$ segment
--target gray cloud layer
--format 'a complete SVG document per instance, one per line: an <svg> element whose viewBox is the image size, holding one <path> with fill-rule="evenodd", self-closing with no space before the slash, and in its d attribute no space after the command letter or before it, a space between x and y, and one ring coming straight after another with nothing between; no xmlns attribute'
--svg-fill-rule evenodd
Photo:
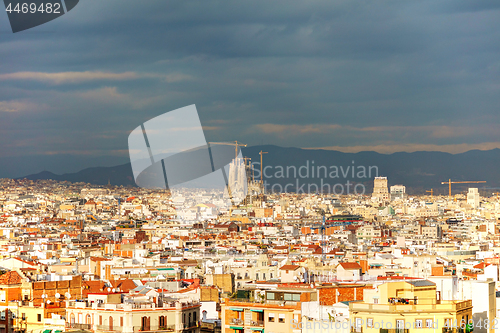
<svg viewBox="0 0 500 333"><path fill-rule="evenodd" d="M58 153L125 156L129 132L139 124L164 112L192 104L197 105L209 141L239 140L251 145L263 143L303 147L328 147L347 151L373 149L385 152L400 150L433 149L457 152L465 149L500 147L500 132L496 130L500 97L500 2L496 1L336 1L328 0L296 1L284 0L262 1L159 1L85 0L67 15L42 26L16 34L10 33L6 20L0 20L0 152L3 156Z"/></svg>

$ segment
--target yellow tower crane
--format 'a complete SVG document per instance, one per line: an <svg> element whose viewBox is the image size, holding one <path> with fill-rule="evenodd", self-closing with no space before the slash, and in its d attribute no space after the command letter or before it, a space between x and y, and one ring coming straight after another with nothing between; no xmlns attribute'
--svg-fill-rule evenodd
<svg viewBox="0 0 500 333"><path fill-rule="evenodd" d="M449 186L449 198L451 198L451 184L460 184L477 183L486 183L486 181L451 181L451 179L448 180L450 181L445 182L441 182L441 184L448 184Z"/></svg>
<svg viewBox="0 0 500 333"><path fill-rule="evenodd" d="M260 157L260 165L261 173L260 171L261 181L261 186L263 183L263 154L267 154L269 152L263 152L262 149L259 153Z"/></svg>
<svg viewBox="0 0 500 333"><path fill-rule="evenodd" d="M235 143L229 142L209 142L210 145L234 145L235 147L235 160L237 159L238 151L238 147L247 147L247 144L242 144L241 142L235 141L233 142Z"/></svg>
<svg viewBox="0 0 500 333"><path fill-rule="evenodd" d="M433 189L429 190L431 191L427 190L425 191L428 192L431 194L431 199L433 196Z"/></svg>

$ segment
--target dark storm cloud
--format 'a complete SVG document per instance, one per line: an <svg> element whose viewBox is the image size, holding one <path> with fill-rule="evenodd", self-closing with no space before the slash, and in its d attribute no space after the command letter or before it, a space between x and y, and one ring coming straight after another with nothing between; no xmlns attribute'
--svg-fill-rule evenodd
<svg viewBox="0 0 500 333"><path fill-rule="evenodd" d="M292 1L160 1L85 0L64 17L26 32L11 34L5 20L0 21L0 137L3 155L48 153L125 154L128 133L139 124L164 112L196 103L209 140L240 140L250 144L269 143L287 146L316 147L371 147L383 145L394 148L443 146L490 147L500 141L499 135L493 128L498 122L497 106L500 101L499 59L500 11L496 1Z"/></svg>

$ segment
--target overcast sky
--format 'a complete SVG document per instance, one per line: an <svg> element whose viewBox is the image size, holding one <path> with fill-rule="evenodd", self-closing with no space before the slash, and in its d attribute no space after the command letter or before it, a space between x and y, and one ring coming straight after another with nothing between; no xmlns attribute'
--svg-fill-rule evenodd
<svg viewBox="0 0 500 333"><path fill-rule="evenodd" d="M208 141L241 141L250 145L265 144L350 151L374 150L385 153L400 151L433 150L452 152L500 147L499 117L500 89L500 1L458 0L381 1L331 0L232 0L222 1L200 0L81 0L79 5L69 13L47 24L16 34L11 32L5 11L0 14L0 156L75 154L92 157L107 155L126 158L128 134L140 124L165 112L196 103Z"/></svg>

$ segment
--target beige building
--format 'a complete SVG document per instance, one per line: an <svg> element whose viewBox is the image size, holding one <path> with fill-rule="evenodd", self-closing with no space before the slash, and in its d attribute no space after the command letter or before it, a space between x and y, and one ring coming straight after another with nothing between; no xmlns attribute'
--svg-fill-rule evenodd
<svg viewBox="0 0 500 333"><path fill-rule="evenodd" d="M380 285L377 289L365 289L363 302L352 302L349 306L350 319L353 324L353 332L377 333L384 332L394 332L398 331L406 333L419 332L425 333L446 332L459 332L461 323L464 328L472 317L472 300L458 301L446 301L436 298L436 284L427 280L407 280L397 282L391 282Z"/></svg>
<svg viewBox="0 0 500 333"><path fill-rule="evenodd" d="M238 302L228 301L222 304L221 303L222 333L243 333L249 331L267 333L299 333L300 329L294 328L293 322L300 322L300 302L290 305L270 304L266 304L247 302Z"/></svg>
<svg viewBox="0 0 500 333"><path fill-rule="evenodd" d="M374 181L374 185L372 197L377 199L380 201L389 201L389 199L388 182L387 177L375 177Z"/></svg>
<svg viewBox="0 0 500 333"><path fill-rule="evenodd" d="M66 310L66 326L69 328L91 330L96 333L113 331L116 332L131 333L141 331L156 331L192 333L200 333L200 303L187 300L183 301L174 301L157 304L153 302L138 300L132 303L113 303L119 300L108 299L106 303L99 300L92 302L88 301L80 302L69 301Z"/></svg>

